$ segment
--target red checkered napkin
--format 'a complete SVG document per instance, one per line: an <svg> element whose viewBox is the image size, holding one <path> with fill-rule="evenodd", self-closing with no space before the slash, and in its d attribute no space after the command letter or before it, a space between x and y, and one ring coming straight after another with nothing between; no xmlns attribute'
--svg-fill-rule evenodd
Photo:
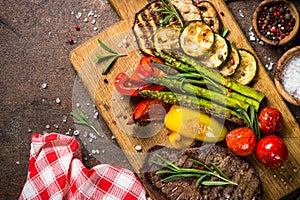
<svg viewBox="0 0 300 200"><path fill-rule="evenodd" d="M132 172L124 168L116 167L106 164L98 165L90 169L85 168L81 160L81 156L80 147L78 141L72 137L53 133L44 135L33 134L32 139L29 164L28 169L28 176L19 199L53 199L57 200L62 199L88 199L111 200L117 200L122 199L133 200L137 199L146 200L146 193L142 185Z"/></svg>

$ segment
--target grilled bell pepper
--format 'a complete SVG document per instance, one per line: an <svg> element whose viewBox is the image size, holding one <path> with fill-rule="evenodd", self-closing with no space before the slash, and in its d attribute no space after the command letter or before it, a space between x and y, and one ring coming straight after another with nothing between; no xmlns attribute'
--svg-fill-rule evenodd
<svg viewBox="0 0 300 200"><path fill-rule="evenodd" d="M144 122L157 121L164 120L164 118L166 114L169 110L171 106L172 105L168 104L156 99L152 99L148 98L141 101L136 107L132 115L129 119L127 123L129 125L135 123Z"/></svg>
<svg viewBox="0 0 300 200"><path fill-rule="evenodd" d="M151 84L145 84L147 83L133 81L128 75L123 72L120 72L116 77L114 81L114 85L117 91L121 94L129 96L137 96L137 93L143 90L161 90L165 87Z"/></svg>
<svg viewBox="0 0 300 200"><path fill-rule="evenodd" d="M221 123L214 118L202 112L200 112L187 108L181 107L174 104L166 115L164 121L165 126L170 130L179 134L187 138L192 138L196 140L210 142L216 142L224 140L228 131L226 127Z"/></svg>

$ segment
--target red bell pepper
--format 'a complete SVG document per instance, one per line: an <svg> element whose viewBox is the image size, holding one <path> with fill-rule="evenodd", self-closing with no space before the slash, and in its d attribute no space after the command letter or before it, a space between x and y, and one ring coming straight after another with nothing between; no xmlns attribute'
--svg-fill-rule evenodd
<svg viewBox="0 0 300 200"><path fill-rule="evenodd" d="M149 98L141 101L136 107L132 115L129 119L127 123L127 125L130 125L134 123L146 122L155 121L159 121L164 119L165 115L169 110L171 106L172 105L163 102L157 99L149 99Z"/></svg>
<svg viewBox="0 0 300 200"><path fill-rule="evenodd" d="M152 76L159 76L162 72L161 70L154 66L151 62L151 60L153 60L162 64L163 64L163 61L160 59L156 57L152 56L145 56L143 57L142 57L135 71L134 72L131 77L132 80L138 82L144 82L143 79Z"/></svg>
<svg viewBox="0 0 300 200"><path fill-rule="evenodd" d="M114 85L117 91L122 94L124 95L131 96L137 96L138 92L144 90L161 90L165 87L151 84L148 84L144 82L137 82L131 79L128 75L123 72L120 72L116 77L114 81Z"/></svg>

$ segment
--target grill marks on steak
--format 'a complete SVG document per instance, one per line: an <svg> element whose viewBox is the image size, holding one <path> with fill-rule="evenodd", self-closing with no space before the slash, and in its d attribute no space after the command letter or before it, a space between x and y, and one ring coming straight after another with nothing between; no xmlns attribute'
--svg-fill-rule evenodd
<svg viewBox="0 0 300 200"><path fill-rule="evenodd" d="M146 187L154 197L158 199L194 200L229 199L241 199L245 200L260 199L262 192L261 183L259 179L258 174L250 164L234 155L231 151L222 147L215 145L205 145L198 148L192 148L180 151L164 147L155 147L151 149L141 170L142 174L141 178ZM155 172L161 168L149 161L152 160L160 161L154 154L158 154L172 161L176 165L180 167L191 168L196 168L200 166L188 160L189 157L207 164L212 162L218 166L230 179L238 184L238 186L233 185L219 186L214 186L210 187L201 185L197 186L195 183L198 178L185 178L164 183L160 180L169 175L156 175ZM218 180L214 177L210 176L205 180Z"/></svg>

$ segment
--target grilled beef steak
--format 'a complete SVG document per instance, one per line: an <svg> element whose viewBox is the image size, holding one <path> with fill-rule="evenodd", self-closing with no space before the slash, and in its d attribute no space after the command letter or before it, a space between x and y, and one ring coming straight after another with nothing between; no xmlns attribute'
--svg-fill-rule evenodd
<svg viewBox="0 0 300 200"><path fill-rule="evenodd" d="M250 164L236 156L229 150L220 146L208 144L197 148L191 148L181 151L164 147L157 146L150 149L146 157L145 162L141 170L141 180L154 199L161 200L215 200L251 200L260 199L262 195L262 189L260 180L258 174ZM212 162L222 171L226 174L230 180L238 184L239 185L211 186L206 186L202 185L196 186L195 181L196 183L197 178L184 178L177 180L170 181L166 183L162 182L162 179L168 175L157 175L155 172L162 168L150 161L153 160L161 162L156 155L157 154L165 157L179 167L192 168L199 168L199 166L187 159L191 158L202 162L207 165ZM205 180L216 180L216 177L208 176Z"/></svg>

